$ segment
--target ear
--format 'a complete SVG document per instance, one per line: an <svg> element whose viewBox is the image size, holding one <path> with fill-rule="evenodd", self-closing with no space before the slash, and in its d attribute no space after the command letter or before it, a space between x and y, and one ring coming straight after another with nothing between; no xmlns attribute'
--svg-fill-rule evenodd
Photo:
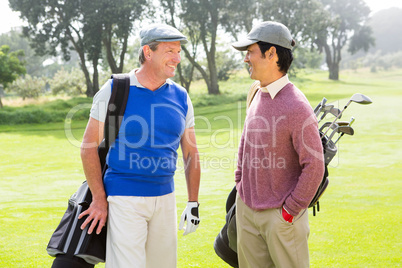
<svg viewBox="0 0 402 268"><path fill-rule="evenodd" d="M148 45L144 45L143 48L143 52L146 60L147 58L147 60L151 58L150 57L152 51Z"/></svg>
<svg viewBox="0 0 402 268"><path fill-rule="evenodd" d="M265 52L266 57L271 60L275 56L276 52L276 48L273 46L271 46L270 49Z"/></svg>

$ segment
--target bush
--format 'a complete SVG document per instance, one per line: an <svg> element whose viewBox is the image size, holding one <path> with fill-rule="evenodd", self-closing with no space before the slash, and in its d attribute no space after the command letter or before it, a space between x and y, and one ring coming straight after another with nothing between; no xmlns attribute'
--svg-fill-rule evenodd
<svg viewBox="0 0 402 268"><path fill-rule="evenodd" d="M66 71L63 69L59 70L49 82L51 90L54 95L64 93L69 96L75 96L80 95L85 93L85 89L86 87L85 82L85 78L82 71L74 67L70 72Z"/></svg>
<svg viewBox="0 0 402 268"><path fill-rule="evenodd" d="M11 84L7 89L7 91L14 92L16 93L24 99L27 98L35 98L39 97L40 94L44 93L45 89L46 82L45 78L33 77L29 75L25 75L25 77L20 77Z"/></svg>
<svg viewBox="0 0 402 268"><path fill-rule="evenodd" d="M88 98L74 98L66 101L64 100L58 100L47 103L40 106L30 105L23 107L6 107L0 110L0 125L7 125L28 124L39 123L62 122L66 119L67 114L75 107L82 104L88 104L88 106L78 110L74 113L73 120L86 120L89 118L90 104L92 103L92 99Z"/></svg>

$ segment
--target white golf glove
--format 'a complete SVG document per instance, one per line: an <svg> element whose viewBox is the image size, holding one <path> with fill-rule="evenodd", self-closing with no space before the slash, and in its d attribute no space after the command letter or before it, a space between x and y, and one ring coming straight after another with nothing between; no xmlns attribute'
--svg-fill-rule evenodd
<svg viewBox="0 0 402 268"><path fill-rule="evenodd" d="M200 222L198 208L199 206L198 202L187 202L187 205L181 216L181 220L179 226L179 230L183 230L184 224L184 223L187 219L187 224L185 228L184 227L184 231L183 235L186 235L190 233L195 232Z"/></svg>

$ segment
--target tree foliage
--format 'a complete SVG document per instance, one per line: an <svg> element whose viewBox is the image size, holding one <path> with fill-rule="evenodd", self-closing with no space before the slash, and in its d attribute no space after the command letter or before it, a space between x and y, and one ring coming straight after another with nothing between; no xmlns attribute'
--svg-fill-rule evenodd
<svg viewBox="0 0 402 268"><path fill-rule="evenodd" d="M310 44L317 38L318 34L323 32L329 23L327 19L328 15L319 0L306 0L302 1L296 0L283 0L279 1L275 0L263 0L258 2L257 7L257 11L260 17L265 21L272 20L282 23L288 27L297 45L302 44L307 47Z"/></svg>
<svg viewBox="0 0 402 268"><path fill-rule="evenodd" d="M7 88L14 80L18 78L18 76L26 72L25 63L21 59L24 55L24 51L22 50L11 52L9 46L5 45L0 47L0 84L2 84L4 88ZM4 107L1 101L1 95L0 98L0 108Z"/></svg>
<svg viewBox="0 0 402 268"><path fill-rule="evenodd" d="M73 68L70 72L63 69L60 69L49 82L50 87L53 94L58 94L63 93L69 95L69 96L80 95L85 93L85 84L83 74L79 69Z"/></svg>
<svg viewBox="0 0 402 268"><path fill-rule="evenodd" d="M11 51L24 50L24 57L21 57L25 63L26 73L32 76L42 76L51 77L62 67L69 70L70 69L78 66L78 55L73 51L71 52L69 61L64 61L59 57L55 57L50 55L38 56L30 45L30 40L22 34L22 27L20 28L12 29L10 32L4 33L0 35L0 44L4 44L9 46Z"/></svg>
<svg viewBox="0 0 402 268"><path fill-rule="evenodd" d="M24 56L23 58L26 64L26 72L31 75L37 75L44 71L43 62L51 56L37 56L32 49L29 44L29 39L23 36L22 35L21 31L15 30L11 30L10 32L6 33L0 35L0 44L7 45L10 47L10 51L14 51L23 50L24 52Z"/></svg>
<svg viewBox="0 0 402 268"><path fill-rule="evenodd" d="M401 21L402 13L402 8L392 8L388 9L382 10L372 15L368 23L373 30L373 35L376 41L375 50L381 50L381 54L394 53L402 50L402 19ZM369 52L375 52L373 47Z"/></svg>
<svg viewBox="0 0 402 268"><path fill-rule="evenodd" d="M327 65L329 69L329 79L335 80L339 80L339 64L342 58L341 51L344 46L350 41L349 52L354 53L361 49L367 51L370 46L374 45L374 40L371 28L365 25L369 15L370 10L363 0L321 0L322 3L329 16L328 18L330 22L325 31L321 32L315 42L320 50L325 52Z"/></svg>
<svg viewBox="0 0 402 268"><path fill-rule="evenodd" d="M0 83L6 88L11 83L20 75L25 73L26 69L23 61L19 59L24 56L24 52L22 50L11 52L9 46L4 45L0 47Z"/></svg>
<svg viewBox="0 0 402 268"><path fill-rule="evenodd" d="M251 30L253 24L263 20L273 20L281 22L289 28L297 43L294 54L307 56L296 66L307 66L310 59L315 66L319 59L303 51L297 52L298 48L309 49L315 48L325 53L331 79L338 79L342 48L349 42L349 51L353 53L361 49L366 50L373 44L372 29L365 24L369 10L362 0L242 0L118 0L114 1L106 0L89 1L75 0L9 0L12 9L21 13L21 17L27 21L28 26L24 28L24 34L31 39L31 44L38 55L62 55L65 60L69 60L74 50L78 56L85 79L87 96L92 96L99 90L99 77L98 68L109 66L112 73L125 72L124 59L134 60L129 51L128 41L132 34L136 25L145 18L153 18L142 23L155 22L165 22L177 28L187 36L190 42L182 47L186 60L178 66L178 75L183 86L189 89L195 73L205 81L209 94L220 94L219 81L227 79L232 67L237 66L235 57L230 54L230 42ZM224 40L224 49L219 48L218 40ZM156 12L159 16L153 16Z"/></svg>
<svg viewBox="0 0 402 268"><path fill-rule="evenodd" d="M245 28L251 25L251 19L247 12L249 9L247 3L254 1L249 0L226 0L222 1L216 0L161 0L162 5L171 16L168 22L177 28L174 17L178 17L185 33L190 37L192 47L184 46L183 49L185 55L191 63L201 74L208 87L208 94L220 94L218 80L219 73L216 61L216 48L218 33L218 29L222 29L235 35ZM205 54L207 62L207 66L202 66L198 52L200 46Z"/></svg>
<svg viewBox="0 0 402 268"><path fill-rule="evenodd" d="M25 75L25 77L20 77L16 80L9 86L8 91L17 93L17 94L25 100L25 98L35 98L39 97L40 94L44 92L46 83L46 79L42 77L41 78L37 77L33 77L29 75Z"/></svg>
<svg viewBox="0 0 402 268"><path fill-rule="evenodd" d="M9 0L12 9L21 12L21 16L28 22L28 26L24 28L24 34L31 38L32 44L39 55L57 55L61 51L65 60L69 60L71 48L79 54L81 68L85 77L88 96L93 96L99 89L98 65L102 54L103 46L106 53L108 62L112 72L122 72L124 61L124 56L126 52L128 38L133 28L134 22L141 18L141 14L147 5L147 0L118 0L114 1L102 0L92 1L70 0L66 1L54 0L43 1L39 0ZM115 43L116 39L121 41ZM120 60L115 60L116 56ZM90 69L92 69L92 78Z"/></svg>

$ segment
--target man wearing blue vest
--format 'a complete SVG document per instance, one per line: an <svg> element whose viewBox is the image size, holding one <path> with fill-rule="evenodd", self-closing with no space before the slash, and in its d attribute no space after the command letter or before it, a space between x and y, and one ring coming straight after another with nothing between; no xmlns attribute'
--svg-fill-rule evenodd
<svg viewBox="0 0 402 268"><path fill-rule="evenodd" d="M106 267L113 268L156 268L163 267L172 268L177 266L177 217L173 178L176 168L178 146L182 149L188 193L188 203L182 215L179 228L184 230L184 235L195 231L199 224L198 207L198 196L200 180L200 165L194 130L194 114L192 105L186 90L169 79L175 75L175 71L181 59L180 55L181 45L187 42L186 37L173 27L166 25L153 25L140 32L141 44L139 55L141 67L130 72L130 90L126 109L116 141L111 146L106 160L108 167L103 180L97 152L97 147L103 138L103 131L107 105L112 89L112 80L107 81L94 98L89 121L85 132L81 149L81 156L86 177L94 199L88 209L79 216L89 215L81 227L91 224L88 231L99 233L108 221Z"/></svg>

